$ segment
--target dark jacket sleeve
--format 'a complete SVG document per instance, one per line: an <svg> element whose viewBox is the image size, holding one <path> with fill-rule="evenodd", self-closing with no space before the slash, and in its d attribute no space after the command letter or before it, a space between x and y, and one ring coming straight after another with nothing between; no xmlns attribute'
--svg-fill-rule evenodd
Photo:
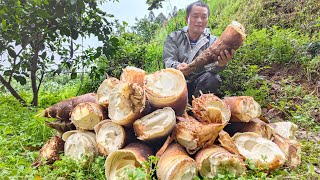
<svg viewBox="0 0 320 180"><path fill-rule="evenodd" d="M164 44L163 52L162 57L165 68L176 68L179 63L180 65L180 62L178 60L178 48L174 41L173 40L171 35L168 35Z"/></svg>

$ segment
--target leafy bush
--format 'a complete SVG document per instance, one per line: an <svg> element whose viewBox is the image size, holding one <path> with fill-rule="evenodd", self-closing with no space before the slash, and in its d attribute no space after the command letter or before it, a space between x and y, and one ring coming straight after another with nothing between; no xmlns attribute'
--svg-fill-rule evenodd
<svg viewBox="0 0 320 180"><path fill-rule="evenodd" d="M318 56L317 56L313 58L309 61L305 61L304 64L304 66L306 73L305 72L308 81L312 81L314 77L315 77L315 78L320 76L320 55Z"/></svg>
<svg viewBox="0 0 320 180"><path fill-rule="evenodd" d="M236 12L237 17L247 28L249 33L256 29L261 29L274 26L278 26L284 29L292 28L297 31L312 35L319 33L318 22L319 22L318 18L320 15L320 8L318 0L299 0L295 1L291 0L284 0L280 1L276 0L241 0L241 6L238 12Z"/></svg>
<svg viewBox="0 0 320 180"><path fill-rule="evenodd" d="M248 35L243 47L239 50L242 57L240 57L244 62L251 63L260 64L285 63L302 63L302 57L307 55L307 49L306 47L310 39L306 36L301 34L298 32L291 29L282 29L276 26L272 28L268 29L264 28L260 30L254 30L253 33Z"/></svg>

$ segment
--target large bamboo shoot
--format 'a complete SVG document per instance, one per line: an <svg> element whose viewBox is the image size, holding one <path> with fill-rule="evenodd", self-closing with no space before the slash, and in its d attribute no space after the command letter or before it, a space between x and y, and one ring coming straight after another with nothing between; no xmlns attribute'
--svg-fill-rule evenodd
<svg viewBox="0 0 320 180"><path fill-rule="evenodd" d="M222 34L219 39L215 41L212 45L199 55L193 62L189 64L189 69L193 70L199 67L202 67L207 64L216 62L218 60L218 56L220 56L220 53L225 51L226 50L230 52L231 52L232 49L237 50L241 45L245 39L246 35L245 34L245 29L241 24L236 21L232 21L227 27Z"/></svg>
<svg viewBox="0 0 320 180"><path fill-rule="evenodd" d="M159 180L191 180L195 177L197 173L196 164L195 160L191 158L180 144L174 143L173 142L166 150L160 158L158 163L157 176Z"/></svg>

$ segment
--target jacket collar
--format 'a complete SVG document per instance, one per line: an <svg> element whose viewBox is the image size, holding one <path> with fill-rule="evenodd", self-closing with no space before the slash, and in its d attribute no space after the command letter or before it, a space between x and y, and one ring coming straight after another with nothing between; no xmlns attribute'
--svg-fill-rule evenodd
<svg viewBox="0 0 320 180"><path fill-rule="evenodd" d="M209 28L205 28L203 34L203 35L207 36L210 35L210 29ZM187 33L188 29L188 26L186 26L182 28L182 31L185 33Z"/></svg>

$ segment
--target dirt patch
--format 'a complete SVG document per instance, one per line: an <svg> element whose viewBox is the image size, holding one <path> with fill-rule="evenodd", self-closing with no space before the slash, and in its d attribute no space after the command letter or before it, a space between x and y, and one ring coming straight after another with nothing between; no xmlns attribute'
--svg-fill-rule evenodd
<svg viewBox="0 0 320 180"><path fill-rule="evenodd" d="M312 74L308 77L305 72L303 67L299 64L279 64L275 63L271 65L270 64L270 68L266 68L260 71L259 74L272 84L271 95L273 95L277 97L278 91L279 91L281 86L280 83L283 80L287 80L285 84L290 84L296 86L302 86L303 88L307 93L307 94L311 94L316 96L320 98L320 75L318 74Z"/></svg>
<svg viewBox="0 0 320 180"><path fill-rule="evenodd" d="M305 140L317 142L320 142L320 133L317 134L309 131L306 131L306 129L300 128L299 128L296 133L296 138L299 140Z"/></svg>

